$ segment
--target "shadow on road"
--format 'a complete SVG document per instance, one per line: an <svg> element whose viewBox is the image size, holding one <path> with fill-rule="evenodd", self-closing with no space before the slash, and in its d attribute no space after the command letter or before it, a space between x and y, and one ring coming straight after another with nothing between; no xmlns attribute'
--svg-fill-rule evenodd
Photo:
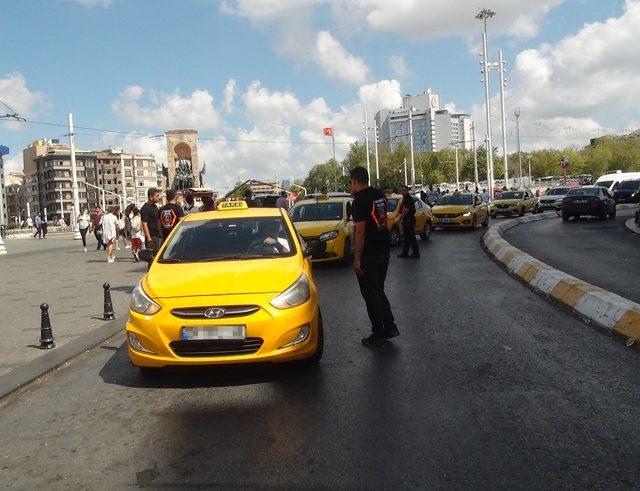
<svg viewBox="0 0 640 491"><path fill-rule="evenodd" d="M319 377L321 372L321 366L306 366L299 364L270 364L266 363L256 364L202 367L166 367L150 374L144 374L136 367L131 364L128 356L126 343L122 343L100 371L100 375L105 383L137 388L167 388L188 389L202 387L226 387L258 384L278 381L283 382L296 379L301 377L308 383Z"/></svg>

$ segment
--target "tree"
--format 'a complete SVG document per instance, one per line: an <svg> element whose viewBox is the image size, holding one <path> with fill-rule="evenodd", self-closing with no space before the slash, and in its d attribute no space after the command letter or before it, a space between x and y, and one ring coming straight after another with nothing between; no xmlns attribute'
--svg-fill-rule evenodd
<svg viewBox="0 0 640 491"><path fill-rule="evenodd" d="M324 187L329 191L346 191L348 184L348 176L342 176L342 167L335 160L331 159L324 163L313 166L303 184L309 193L314 193L321 192Z"/></svg>

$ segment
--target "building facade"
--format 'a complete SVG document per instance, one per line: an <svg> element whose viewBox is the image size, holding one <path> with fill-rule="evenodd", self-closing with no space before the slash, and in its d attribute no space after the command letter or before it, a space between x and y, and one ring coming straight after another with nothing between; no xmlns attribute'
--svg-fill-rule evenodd
<svg viewBox="0 0 640 491"><path fill-rule="evenodd" d="M5 183L4 166L4 161L1 155L0 157L0 225L8 225L7 202Z"/></svg>
<svg viewBox="0 0 640 491"><path fill-rule="evenodd" d="M410 146L409 129L409 116L410 108L413 130L414 153L425 153L438 151L447 148L452 148L456 145L460 148L471 148L471 121L469 115L463 114L454 114L440 108L439 96L429 91L416 95L405 95L402 99L402 107L397 109L377 111L375 119L379 130L379 141L393 152L401 145Z"/></svg>

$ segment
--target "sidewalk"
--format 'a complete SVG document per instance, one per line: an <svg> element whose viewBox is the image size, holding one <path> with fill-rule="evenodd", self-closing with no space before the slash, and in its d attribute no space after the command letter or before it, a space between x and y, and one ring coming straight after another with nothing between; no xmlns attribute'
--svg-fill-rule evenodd
<svg viewBox="0 0 640 491"><path fill-rule="evenodd" d="M146 271L146 263L133 263L129 249L118 251L116 263L106 263L106 251L95 251L96 241L90 238L87 253L83 253L81 241L72 239L71 235L64 234L41 240L9 239L5 241L8 253L0 257L0 335L2 339L0 346L0 377L24 363L43 355L45 351L39 349L40 325L40 303L50 304L50 315L56 346L60 347L104 324L102 319L103 307L103 283L110 283L114 309L117 317L127 314L131 290Z"/></svg>

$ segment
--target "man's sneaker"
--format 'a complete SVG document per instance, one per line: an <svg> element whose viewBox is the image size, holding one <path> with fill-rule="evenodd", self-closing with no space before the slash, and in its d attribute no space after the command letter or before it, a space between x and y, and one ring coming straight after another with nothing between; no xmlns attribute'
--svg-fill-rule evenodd
<svg viewBox="0 0 640 491"><path fill-rule="evenodd" d="M83 249L83 252L87 252L87 248L85 246Z"/></svg>
<svg viewBox="0 0 640 491"><path fill-rule="evenodd" d="M384 338L382 338L374 334L369 335L371 336L361 339L363 346L370 347L379 347L383 346L389 342Z"/></svg>
<svg viewBox="0 0 640 491"><path fill-rule="evenodd" d="M394 326L386 330L385 339L390 339L396 337L397 337L401 334L400 333L397 327L397 326Z"/></svg>
<svg viewBox="0 0 640 491"><path fill-rule="evenodd" d="M131 249L131 245L127 245L126 244L125 249Z"/></svg>

